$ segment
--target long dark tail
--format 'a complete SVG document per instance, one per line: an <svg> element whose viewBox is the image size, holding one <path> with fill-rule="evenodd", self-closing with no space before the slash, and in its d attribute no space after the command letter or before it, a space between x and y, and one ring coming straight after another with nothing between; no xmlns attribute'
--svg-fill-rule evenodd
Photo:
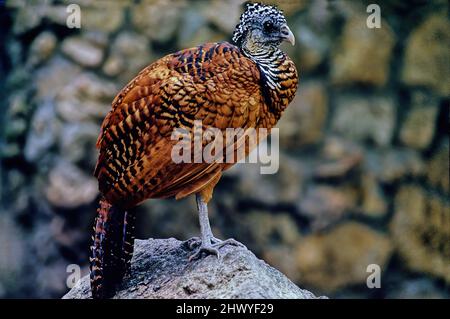
<svg viewBox="0 0 450 319"><path fill-rule="evenodd" d="M94 299L99 299L114 297L117 285L120 284L125 274L129 269L133 252L135 220L135 216L120 208L112 205L102 198L97 213L94 229L93 243L91 247L90 268L90 274L92 295Z"/></svg>

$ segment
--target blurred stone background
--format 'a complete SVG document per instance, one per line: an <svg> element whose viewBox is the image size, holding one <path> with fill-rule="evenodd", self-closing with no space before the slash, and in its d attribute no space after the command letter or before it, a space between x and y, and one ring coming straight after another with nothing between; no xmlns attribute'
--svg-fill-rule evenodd
<svg viewBox="0 0 450 319"><path fill-rule="evenodd" d="M213 230L219 238L234 237L303 287L331 297L384 298L448 298L450 294L449 129L449 96L450 26L447 1L336 1L281 0L276 2L284 10L297 40L296 48L284 47L295 61L301 76L298 94L279 124L281 137L280 171L275 175L260 175L256 164L239 165L229 171L218 185L210 208ZM101 122L115 95L140 69L158 58L176 50L214 41L229 40L241 11L240 1L161 1L17 1L7 1L0 11L0 95L0 297L60 297L66 292L67 264L79 264L86 275L91 231L98 195L96 181L92 175L97 155L95 144ZM193 197L183 200L151 200L139 207L139 237L186 239L199 233ZM376 2L381 6L382 24L380 29L367 29L367 4ZM67 7L72 2L81 6L81 29L66 27ZM366 287L368 264L378 264L382 270L380 290Z"/></svg>

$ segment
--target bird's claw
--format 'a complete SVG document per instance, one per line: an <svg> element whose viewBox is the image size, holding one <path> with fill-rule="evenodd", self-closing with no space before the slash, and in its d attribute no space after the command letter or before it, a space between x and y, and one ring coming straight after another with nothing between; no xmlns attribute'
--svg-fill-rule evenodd
<svg viewBox="0 0 450 319"><path fill-rule="evenodd" d="M221 255L218 249L213 247L213 245L205 246L202 245L196 252L189 257L189 262L190 262L200 257L203 252L207 254L208 255L216 255L219 260L221 260Z"/></svg>
<svg viewBox="0 0 450 319"><path fill-rule="evenodd" d="M231 245L246 248L246 246L232 238L224 240L219 239L212 236L208 241L210 242L205 244L206 243L201 242L200 246L194 254L189 257L189 261L195 260L195 259L200 257L204 252L208 255L216 255L219 260L221 260L221 255L219 249L226 245ZM193 242L189 243L189 247L192 249L198 245L199 239L193 237Z"/></svg>
<svg viewBox="0 0 450 319"><path fill-rule="evenodd" d="M200 245L201 245L201 239L198 237L192 237L186 241L186 244L189 250L193 250Z"/></svg>
<svg viewBox="0 0 450 319"><path fill-rule="evenodd" d="M230 238L225 240L221 240L214 237L210 240L213 244L214 245L218 245L218 248L220 248L226 245L231 245L244 248L246 249L247 247L243 244L232 238Z"/></svg>

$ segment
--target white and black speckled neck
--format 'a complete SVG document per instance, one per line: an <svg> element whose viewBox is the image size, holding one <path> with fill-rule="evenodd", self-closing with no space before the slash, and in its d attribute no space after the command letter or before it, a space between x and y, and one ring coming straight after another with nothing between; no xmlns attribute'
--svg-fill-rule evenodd
<svg viewBox="0 0 450 319"><path fill-rule="evenodd" d="M270 89L274 90L280 88L280 67L286 59L286 55L283 51L278 48L272 48L268 50L265 48L261 48L260 50L256 50L252 52L247 52L243 47L242 51L244 55L256 63L262 74L262 80Z"/></svg>

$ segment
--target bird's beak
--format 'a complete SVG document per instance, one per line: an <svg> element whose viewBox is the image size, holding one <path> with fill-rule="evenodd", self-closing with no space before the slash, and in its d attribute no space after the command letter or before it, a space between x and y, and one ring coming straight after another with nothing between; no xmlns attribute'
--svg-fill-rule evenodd
<svg viewBox="0 0 450 319"><path fill-rule="evenodd" d="M281 34L283 41L287 41L293 45L294 47L295 43L295 39L294 35L290 29L287 25L283 25L281 28Z"/></svg>

